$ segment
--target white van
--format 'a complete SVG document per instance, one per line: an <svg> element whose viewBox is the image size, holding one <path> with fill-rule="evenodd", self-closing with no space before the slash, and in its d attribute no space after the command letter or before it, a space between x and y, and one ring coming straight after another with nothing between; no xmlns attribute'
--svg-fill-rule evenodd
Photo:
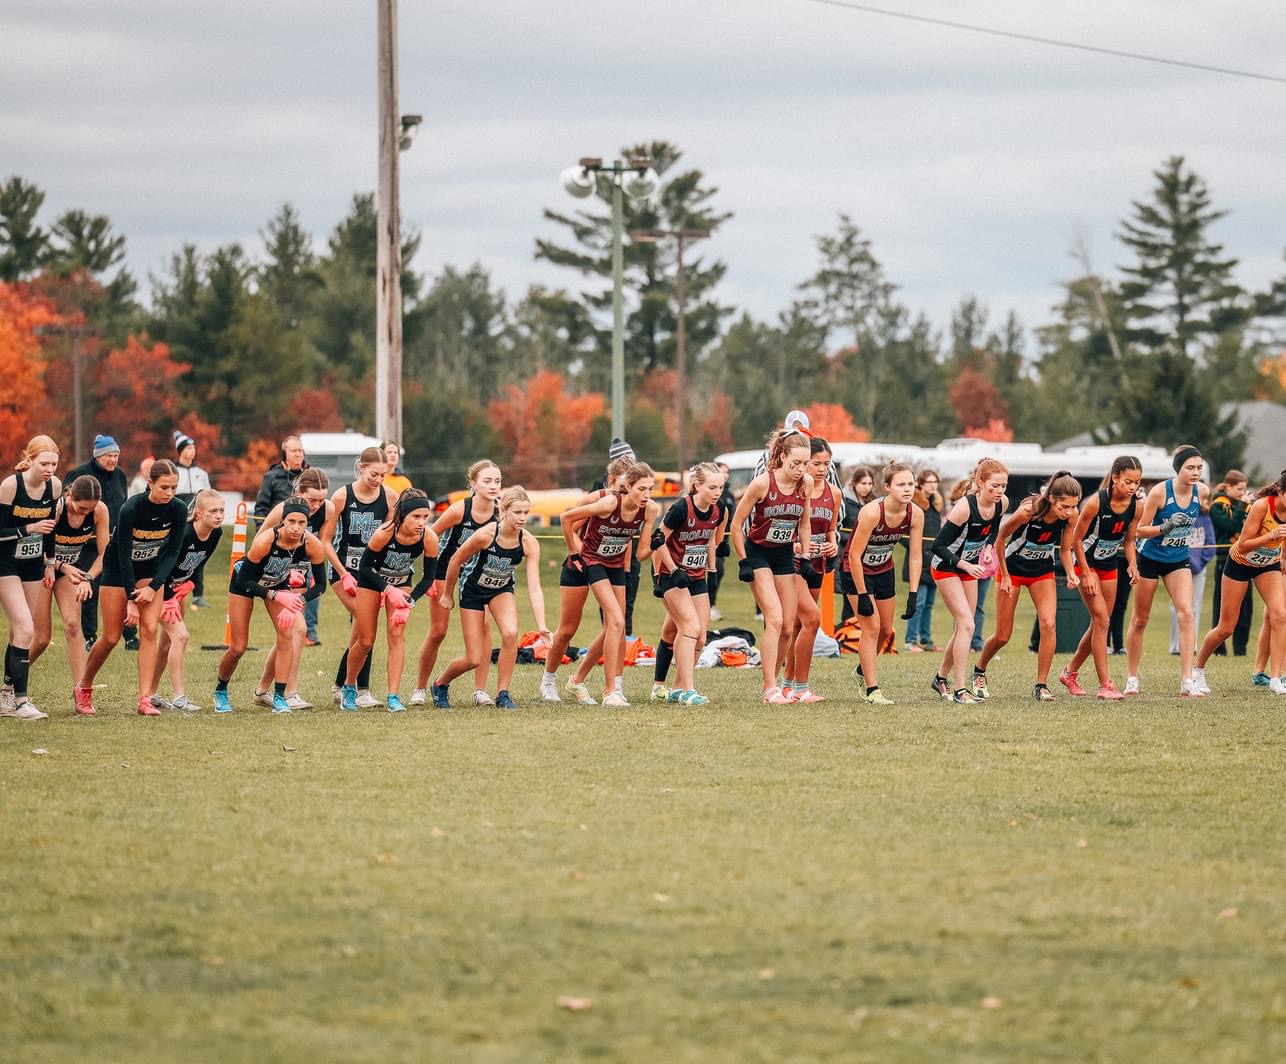
<svg viewBox="0 0 1286 1064"><path fill-rule="evenodd" d="M305 459L308 465L320 469L326 473L333 487L353 481L356 473L356 462L362 451L369 447L380 447L382 441L375 437L356 432L350 429L344 432L301 432L299 436L305 452Z"/></svg>

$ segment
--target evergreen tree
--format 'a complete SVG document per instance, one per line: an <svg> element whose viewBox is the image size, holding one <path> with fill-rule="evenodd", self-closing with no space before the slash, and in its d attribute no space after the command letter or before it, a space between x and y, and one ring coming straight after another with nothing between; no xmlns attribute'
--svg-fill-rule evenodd
<svg viewBox="0 0 1286 1064"><path fill-rule="evenodd" d="M436 386L459 391L476 390L479 402L487 402L510 376L504 341L507 324L507 305L503 291L492 289L490 272L476 263L464 272L447 265L409 316L414 343L405 347L404 372L408 379L434 379Z"/></svg>
<svg viewBox="0 0 1286 1064"><path fill-rule="evenodd" d="M39 269L47 251L48 233L35 221L45 197L44 193L34 185L15 175L0 186L0 282L12 282L27 278Z"/></svg>
<svg viewBox="0 0 1286 1064"><path fill-rule="evenodd" d="M317 269L317 256L313 249L311 237L303 227L296 210L291 204L284 204L261 233L265 248L266 260L257 270L259 290L277 306L286 327L298 329L312 310L313 303L322 287L322 280Z"/></svg>

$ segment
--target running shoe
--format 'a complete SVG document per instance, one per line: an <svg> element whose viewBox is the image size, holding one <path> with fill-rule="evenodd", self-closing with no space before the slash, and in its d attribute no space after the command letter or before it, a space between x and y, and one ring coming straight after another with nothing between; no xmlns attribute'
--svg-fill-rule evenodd
<svg viewBox="0 0 1286 1064"><path fill-rule="evenodd" d="M343 711L354 712L359 709L357 691L355 686L348 685L344 685L341 689L340 707Z"/></svg>
<svg viewBox="0 0 1286 1064"><path fill-rule="evenodd" d="M782 686L781 690L787 704L793 704L798 701L799 691L792 685L790 686Z"/></svg>
<svg viewBox="0 0 1286 1064"><path fill-rule="evenodd" d="M8 715L15 719L22 721L34 721L48 719L48 714L40 711L30 699L24 697L16 701L13 710ZM153 714L160 711L152 711Z"/></svg>
<svg viewBox="0 0 1286 1064"><path fill-rule="evenodd" d="M987 678L985 672L979 671L976 666L972 674L971 687L971 693L979 700L984 700L990 697Z"/></svg>
<svg viewBox="0 0 1286 1064"><path fill-rule="evenodd" d="M150 698L151 705L160 710L165 711L175 709L173 702L164 698L158 694L153 694Z"/></svg>
<svg viewBox="0 0 1286 1064"><path fill-rule="evenodd" d="M274 708L274 696L272 692L266 690L264 691L256 691L253 697L253 703L268 708Z"/></svg>
<svg viewBox="0 0 1286 1064"><path fill-rule="evenodd" d="M433 707L439 709L450 709L451 705L449 695L449 688L445 685L431 684L429 691Z"/></svg>
<svg viewBox="0 0 1286 1064"><path fill-rule="evenodd" d="M404 712L406 707L396 693L391 693L387 696L386 703L388 712L393 713Z"/></svg>
<svg viewBox="0 0 1286 1064"><path fill-rule="evenodd" d="M859 697L868 705L891 706L895 704L894 700L888 698L878 686L867 691Z"/></svg>
<svg viewBox="0 0 1286 1064"><path fill-rule="evenodd" d="M272 701L272 712L275 714L288 714L293 711L285 695L273 694Z"/></svg>
<svg viewBox="0 0 1286 1064"><path fill-rule="evenodd" d="M379 707L382 703L377 699L367 690L362 690L357 693L356 700L357 709L369 709Z"/></svg>
<svg viewBox="0 0 1286 1064"><path fill-rule="evenodd" d="M677 704L683 702L683 697L687 692L683 689L675 687L669 690L663 700L668 703ZM654 684L653 694L655 694L655 689L657 685ZM652 698L655 701L660 701L661 699Z"/></svg>
<svg viewBox="0 0 1286 1064"><path fill-rule="evenodd" d="M495 705L499 708L507 710L516 710L518 706L511 696L508 690L502 690L498 692L495 702Z"/></svg>
<svg viewBox="0 0 1286 1064"><path fill-rule="evenodd" d="M860 659L855 666L852 672L853 677L860 681L864 681L864 674Z"/></svg>
<svg viewBox="0 0 1286 1064"><path fill-rule="evenodd" d="M709 615L711 620L717 621L722 620L723 616L721 612L717 606L712 606Z"/></svg>
<svg viewBox="0 0 1286 1064"><path fill-rule="evenodd" d="M160 716L162 711L152 704L150 696L140 696L137 708L138 715L145 716Z"/></svg>
<svg viewBox="0 0 1286 1064"><path fill-rule="evenodd" d="M1210 695L1212 691L1207 682L1204 668L1194 667L1192 679L1201 695Z"/></svg>
<svg viewBox="0 0 1286 1064"><path fill-rule="evenodd" d="M426 690L422 688L418 688L413 690L409 700L409 705L413 707L422 707L426 704L427 696Z"/></svg>
<svg viewBox="0 0 1286 1064"><path fill-rule="evenodd" d="M6 684L0 687L0 714L5 715L9 715L16 706L16 699L12 685Z"/></svg>
<svg viewBox="0 0 1286 1064"><path fill-rule="evenodd" d="M598 705L597 701L593 697L584 683L575 681L574 677L568 680L565 686L565 690L574 697L575 701L582 705ZM613 691L613 695L619 692Z"/></svg>
<svg viewBox="0 0 1286 1064"><path fill-rule="evenodd" d="M1252 675L1251 680L1252 685L1257 686L1270 686L1272 680L1266 672L1257 672Z"/></svg>
<svg viewBox="0 0 1286 1064"><path fill-rule="evenodd" d="M700 694L694 690L690 690L685 692L681 703L688 706L697 706L706 705L710 702L707 697Z"/></svg>
<svg viewBox="0 0 1286 1064"><path fill-rule="evenodd" d="M286 696L286 700L292 710L309 710L314 708L313 704L308 702L300 693L296 692Z"/></svg>
<svg viewBox="0 0 1286 1064"><path fill-rule="evenodd" d="M340 703L342 694L340 685L332 685L331 696L332 702L338 705Z"/></svg>
<svg viewBox="0 0 1286 1064"><path fill-rule="evenodd" d="M809 688L795 690L793 701L797 703L805 703L809 704L823 702L826 700L825 696L821 695Z"/></svg>
<svg viewBox="0 0 1286 1064"><path fill-rule="evenodd" d="M1128 676L1126 684L1123 692L1123 696L1138 696L1141 694L1139 680L1137 676Z"/></svg>
<svg viewBox="0 0 1286 1064"><path fill-rule="evenodd" d="M1180 697L1189 698L1198 698L1205 697L1195 679L1189 678L1181 681L1179 693Z"/></svg>
<svg viewBox="0 0 1286 1064"><path fill-rule="evenodd" d="M626 708L630 706L629 702L621 691L614 690L603 697L602 706L610 708Z"/></svg>
<svg viewBox="0 0 1286 1064"><path fill-rule="evenodd" d="M1096 693L1096 697L1101 700L1110 701L1122 700L1125 697L1123 693L1117 689L1112 681L1109 680L1100 687Z"/></svg>
<svg viewBox="0 0 1286 1064"><path fill-rule="evenodd" d="M1056 697L1046 684L1036 684L1033 689L1033 697L1036 701L1043 702L1051 702L1057 699Z"/></svg>
<svg viewBox="0 0 1286 1064"><path fill-rule="evenodd" d="M1057 680L1065 687L1070 695L1074 697L1079 697L1086 696L1087 692L1078 684L1078 673L1072 672L1066 668L1061 670Z"/></svg>
<svg viewBox="0 0 1286 1064"><path fill-rule="evenodd" d="M762 701L767 704L778 705L788 704L789 702L784 692L778 687L773 687L762 692Z"/></svg>
<svg viewBox="0 0 1286 1064"><path fill-rule="evenodd" d="M474 706L493 706L496 704L494 699L484 690L478 690L474 691L473 700Z"/></svg>
<svg viewBox="0 0 1286 1064"><path fill-rule="evenodd" d="M660 702L667 701L671 692L662 682L654 682L651 687L650 698L650 702Z"/></svg>
<svg viewBox="0 0 1286 1064"><path fill-rule="evenodd" d="M917 643L907 643L904 647L904 651L911 653L925 653L925 648Z"/></svg>
<svg viewBox="0 0 1286 1064"><path fill-rule="evenodd" d="M1275 695L1286 695L1286 681L1279 677L1272 677L1269 683L1269 690Z"/></svg>
<svg viewBox="0 0 1286 1064"><path fill-rule="evenodd" d="M931 682L931 688L942 700L952 700L952 693L948 685L948 681L943 677L936 674Z"/></svg>
<svg viewBox="0 0 1286 1064"><path fill-rule="evenodd" d="M217 713L232 713L233 709L228 691L216 689L213 695L214 711Z"/></svg>
<svg viewBox="0 0 1286 1064"><path fill-rule="evenodd" d="M969 691L963 688L956 691L950 696L950 700L956 704L978 704L982 701Z"/></svg>
<svg viewBox="0 0 1286 1064"><path fill-rule="evenodd" d="M124 647L127 651L137 651L140 649L141 643L137 636L132 638L126 638L123 643Z"/></svg>
<svg viewBox="0 0 1286 1064"><path fill-rule="evenodd" d="M539 694L542 701L548 703L561 703L562 699L559 695L555 682L548 680L542 679L540 683Z"/></svg>
<svg viewBox="0 0 1286 1064"><path fill-rule="evenodd" d="M171 708L177 711L192 713L199 712L201 707L185 694L181 694L174 697L171 701Z"/></svg>

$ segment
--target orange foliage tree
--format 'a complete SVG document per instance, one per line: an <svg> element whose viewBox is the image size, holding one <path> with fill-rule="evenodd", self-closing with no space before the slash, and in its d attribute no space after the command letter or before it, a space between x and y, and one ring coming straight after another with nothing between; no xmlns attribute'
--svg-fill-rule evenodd
<svg viewBox="0 0 1286 1064"><path fill-rule="evenodd" d="M562 373L541 369L520 386L508 385L505 396L489 403L489 412L496 432L513 455L506 472L507 481L534 487L557 487L575 483L579 461L589 439L592 422L604 412L605 404L601 394L567 395Z"/></svg>
<svg viewBox="0 0 1286 1064"><path fill-rule="evenodd" d="M60 320L51 302L34 294L28 285L0 283L0 378L4 383L0 398L0 468L7 467L34 434L50 431L51 425L34 423L33 417L47 408L43 377L45 365L40 339L35 330L39 327L59 324ZM69 441L59 441L66 452L70 452Z"/></svg>
<svg viewBox="0 0 1286 1064"><path fill-rule="evenodd" d="M996 386L983 374L972 368L963 368L949 389L949 399L955 412L963 434L995 442L1007 442L1013 439L1012 429L1010 425L1008 404Z"/></svg>
<svg viewBox="0 0 1286 1064"><path fill-rule="evenodd" d="M95 389L96 409L93 431L114 436L122 449L122 463L128 471L145 455L172 458L174 452L172 432L178 427L182 410L173 382L190 368L173 360L168 344L151 342L131 335L122 348L112 350L99 362Z"/></svg>
<svg viewBox="0 0 1286 1064"><path fill-rule="evenodd" d="M857 426L846 408L839 403L815 402L802 409L808 415L810 431L816 436L820 436L831 443L838 442L866 442L871 438L868 431Z"/></svg>

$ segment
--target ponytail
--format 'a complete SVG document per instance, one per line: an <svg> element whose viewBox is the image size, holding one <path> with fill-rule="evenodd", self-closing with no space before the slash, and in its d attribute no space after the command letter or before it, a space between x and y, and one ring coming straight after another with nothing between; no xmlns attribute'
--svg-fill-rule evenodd
<svg viewBox="0 0 1286 1064"><path fill-rule="evenodd" d="M1256 493L1256 497L1271 497L1286 496L1286 470L1283 470L1277 480L1266 485L1258 489Z"/></svg>
<svg viewBox="0 0 1286 1064"><path fill-rule="evenodd" d="M994 474L1008 474L1008 469L999 460L989 457L984 457L978 462L969 478L969 485L966 490L965 494L977 494L981 488Z"/></svg>
<svg viewBox="0 0 1286 1064"><path fill-rule="evenodd" d="M1115 459L1108 473L1104 478L1100 486L1100 490L1108 490L1111 486L1116 477L1127 471L1136 471L1142 473L1141 461L1137 457L1130 455L1121 455Z"/></svg>
<svg viewBox="0 0 1286 1064"><path fill-rule="evenodd" d="M1032 515L1033 520L1041 519L1051 510L1053 498L1080 498L1082 493L1080 484L1069 470L1061 470L1052 475L1039 496L1032 496L1036 501Z"/></svg>

